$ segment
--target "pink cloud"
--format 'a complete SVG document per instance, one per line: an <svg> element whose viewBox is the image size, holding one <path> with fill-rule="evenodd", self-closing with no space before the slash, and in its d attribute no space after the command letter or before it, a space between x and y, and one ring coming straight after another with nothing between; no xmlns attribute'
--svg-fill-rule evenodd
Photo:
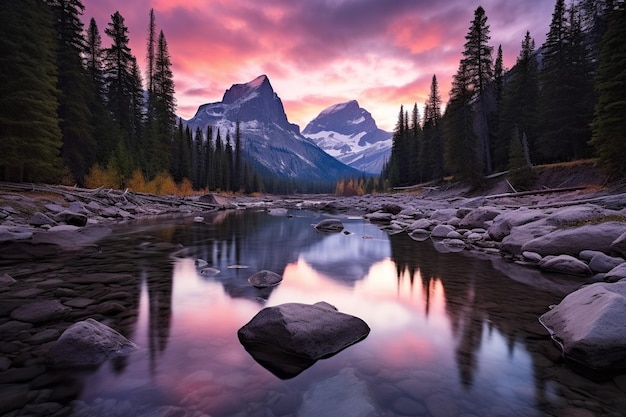
<svg viewBox="0 0 626 417"><path fill-rule="evenodd" d="M506 67L514 65L525 31L529 30L539 46L545 38L554 4L545 0L531 0L521 3L499 0L470 1L454 0L435 2L424 0L339 0L317 1L269 0L260 3L254 0L152 0L129 2L122 0L85 0L85 24L94 15L105 44L109 44L104 31L113 13L118 9L128 24L132 50L144 68L149 9L154 7L157 29L165 32L173 64L179 114L185 118L191 117L199 104L219 100L224 90L234 84L248 81L263 73L268 75L279 96L283 99L289 119L303 127L324 108L337 102L358 99L383 128L393 128L400 104L422 103L427 94L431 76L437 74L442 100L447 101L451 77L455 72L474 11L481 3L488 17L495 54L498 44L502 44Z"/></svg>

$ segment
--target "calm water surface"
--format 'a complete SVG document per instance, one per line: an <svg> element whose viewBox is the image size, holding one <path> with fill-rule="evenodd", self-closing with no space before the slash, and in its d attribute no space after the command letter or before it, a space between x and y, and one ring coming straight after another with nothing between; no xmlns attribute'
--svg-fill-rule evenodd
<svg viewBox="0 0 626 417"><path fill-rule="evenodd" d="M240 211L207 216L203 224L187 218L119 227L115 236L102 243L102 253L75 263L76 271L131 272L136 279L132 313L110 324L140 346L137 352L101 366L98 370L73 376L81 387L74 416L83 415L86 404L94 415L153 415L155 408L167 415L165 406L183 407L193 416L569 416L619 415L625 399L613 381L594 382L575 373L558 360L558 353L536 319L551 305L561 301L558 284L548 291L533 283L551 284L550 279L515 269L501 262L460 253L440 253L430 241L416 242L404 234L390 236L360 219L342 218L349 234L319 234L312 227L323 215L300 211L289 212L292 216L272 216L265 212ZM369 337L332 357L319 361L293 378L282 380L255 361L237 340L237 330L264 307L289 302L314 303L322 300L366 321L371 328ZM263 268L283 275L283 282L270 290L258 290L249 285L246 278ZM204 270L196 264L199 258L212 270Z"/></svg>

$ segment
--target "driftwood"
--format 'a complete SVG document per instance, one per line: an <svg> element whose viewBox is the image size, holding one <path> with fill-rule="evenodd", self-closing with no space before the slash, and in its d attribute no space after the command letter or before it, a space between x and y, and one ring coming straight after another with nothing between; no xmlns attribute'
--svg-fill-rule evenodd
<svg viewBox="0 0 626 417"><path fill-rule="evenodd" d="M132 192L127 189L123 191L101 187L94 189L89 189L56 185L0 182L0 190L15 190L27 192L38 192L55 193L60 195L69 200L79 200L83 202L89 202L93 201L104 206L108 206L115 205L119 203L129 205L139 206L156 205L163 205L171 207L176 207L185 206L204 211L219 210L219 206L173 195L164 196L160 196L144 193L136 193Z"/></svg>
<svg viewBox="0 0 626 417"><path fill-rule="evenodd" d="M539 190L535 190L519 192L507 193L497 194L484 197L487 199L493 199L507 197L516 197L532 195L537 195L555 193L575 191L581 190L587 188L587 186L576 186L574 187L558 188Z"/></svg>

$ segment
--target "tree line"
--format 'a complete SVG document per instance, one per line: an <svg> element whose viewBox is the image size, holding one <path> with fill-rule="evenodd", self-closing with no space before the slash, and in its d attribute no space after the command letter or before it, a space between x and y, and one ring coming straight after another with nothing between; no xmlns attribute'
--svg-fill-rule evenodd
<svg viewBox="0 0 626 417"><path fill-rule="evenodd" d="M195 189L256 192L262 190L264 181L268 188L281 188L278 182L259 175L247 161L241 146L241 132L238 123L234 134L212 130L191 132L176 115L176 105L171 59L165 34L156 28L154 11L150 9L147 34L147 56L145 84L136 58L131 51L129 33L123 16L118 12L113 13L104 31L111 45L104 48L99 27L92 17L86 30L81 19L85 8L80 0L26 0L18 2L1 2L0 7L0 179L11 181L48 182L84 185L105 184L115 188L157 180L162 183L164 178L179 184L186 180Z"/></svg>
<svg viewBox="0 0 626 417"><path fill-rule="evenodd" d="M449 175L477 188L483 186L485 176L498 171L510 170L510 179L523 186L532 178L532 165L567 161L597 156L600 165L614 178L626 177L626 100L626 74L623 69L626 58L626 8L622 0L580 0L567 6L564 0L557 0L546 40L538 50L529 32L525 34L515 66L508 71L503 68L502 47L497 48L495 59L486 12L481 6L476 9L465 39L464 49L457 72L454 76L448 102L443 113L437 79L434 75L422 119L415 104L410 114L402 105L394 131L391 155L380 174L389 186L400 187L430 181L438 181Z"/></svg>

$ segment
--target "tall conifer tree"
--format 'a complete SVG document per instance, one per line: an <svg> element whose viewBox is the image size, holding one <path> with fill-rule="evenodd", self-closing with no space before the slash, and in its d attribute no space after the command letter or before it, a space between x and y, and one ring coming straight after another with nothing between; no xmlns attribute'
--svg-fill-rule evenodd
<svg viewBox="0 0 626 417"><path fill-rule="evenodd" d="M592 144L595 148L600 164L608 173L617 178L626 178L626 138L626 70L626 41L626 6L622 3L616 9L608 11L608 28L602 40L599 60L600 58L596 87L599 97L596 107L592 126L593 130Z"/></svg>
<svg viewBox="0 0 626 417"><path fill-rule="evenodd" d="M62 135L59 125L57 94L57 63L55 37L53 26L53 17L48 7L39 0L0 1L0 179L7 181L59 182L61 172L62 162L60 155Z"/></svg>

